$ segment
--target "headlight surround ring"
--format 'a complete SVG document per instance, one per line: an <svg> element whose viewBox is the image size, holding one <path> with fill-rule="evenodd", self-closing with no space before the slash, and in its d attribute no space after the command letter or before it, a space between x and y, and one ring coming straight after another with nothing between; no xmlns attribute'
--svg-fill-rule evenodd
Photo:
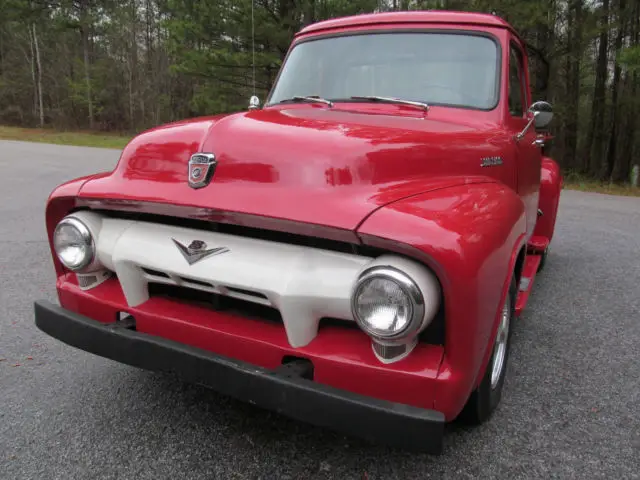
<svg viewBox="0 0 640 480"><path fill-rule="evenodd" d="M93 263L95 256L95 245L93 236L88 226L83 222L77 218L72 216L67 216L58 223L53 234L53 244L56 255L61 263L68 269L74 272L81 272ZM66 248L75 248L83 249L83 255L81 260L76 262L71 262L63 256L63 250ZM68 242L65 244L60 244L63 240L59 238L63 233L63 228L69 228L74 229L78 240L75 244Z"/></svg>
<svg viewBox="0 0 640 480"><path fill-rule="evenodd" d="M425 322L425 303L423 294L415 281L407 274L394 267L378 265L365 270L360 276L354 286L351 298L351 307L353 316L360 328L373 338L388 341L408 340L417 334ZM361 316L362 305L360 301L365 289L377 280L385 281L389 285L396 288L403 293L408 303L407 319L402 327L392 331L388 329L377 328ZM381 285L372 288L381 290Z"/></svg>

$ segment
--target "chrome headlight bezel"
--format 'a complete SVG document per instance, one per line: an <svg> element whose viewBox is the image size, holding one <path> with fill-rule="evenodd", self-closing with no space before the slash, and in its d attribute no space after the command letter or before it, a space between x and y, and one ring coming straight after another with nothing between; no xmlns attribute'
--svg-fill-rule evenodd
<svg viewBox="0 0 640 480"><path fill-rule="evenodd" d="M417 284L409 275L394 267L383 265L367 268L358 278L353 287L351 298L351 308L354 319L360 328L372 338L387 341L410 339L416 335L425 324L425 302L423 294ZM365 286L374 279L381 279L393 282L406 296L411 307L410 319L402 330L392 332L385 331L373 327L358 314L358 298Z"/></svg>
<svg viewBox="0 0 640 480"><path fill-rule="evenodd" d="M58 259L65 268L76 273L81 272L91 265L94 261L96 253L95 241L89 228L84 222L73 216L67 216L60 221L55 228L52 236L54 251ZM56 243L56 237L61 228L66 226L74 228L78 233L85 247L88 248L89 254L84 257L82 261L77 265L70 265L65 262L58 249Z"/></svg>

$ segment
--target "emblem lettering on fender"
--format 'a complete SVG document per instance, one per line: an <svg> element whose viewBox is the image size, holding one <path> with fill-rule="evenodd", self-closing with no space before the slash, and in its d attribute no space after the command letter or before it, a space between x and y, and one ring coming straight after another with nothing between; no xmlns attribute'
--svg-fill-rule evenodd
<svg viewBox="0 0 640 480"><path fill-rule="evenodd" d="M495 156L493 157L483 157L481 160L481 166L484 167L494 166L498 166L503 164L503 161L501 157Z"/></svg>
<svg viewBox="0 0 640 480"><path fill-rule="evenodd" d="M220 247L209 249L207 249L207 244L200 240L194 240L187 246L172 238L173 241L189 265L191 265L209 256L226 253L230 251L227 247Z"/></svg>
<svg viewBox="0 0 640 480"><path fill-rule="evenodd" d="M197 153L192 155L188 164L188 181L190 186L195 189L202 188L209 184L215 170L217 163L214 154L208 153Z"/></svg>

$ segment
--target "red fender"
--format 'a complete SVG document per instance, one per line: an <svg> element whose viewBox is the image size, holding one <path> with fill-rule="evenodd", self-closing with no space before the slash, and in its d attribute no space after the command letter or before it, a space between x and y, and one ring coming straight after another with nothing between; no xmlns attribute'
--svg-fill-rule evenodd
<svg viewBox="0 0 640 480"><path fill-rule="evenodd" d="M561 191L563 184L563 179L559 165L551 157L542 157L541 178L539 200L539 209L543 214L538 217L533 236L548 239L549 244L553 237Z"/></svg>
<svg viewBox="0 0 640 480"><path fill-rule="evenodd" d="M77 207L77 196L79 191L86 182L92 179L107 175L106 173L99 173L80 177L67 182L60 185L53 190L47 199L45 211L45 225L52 255L52 258L57 277L61 275L66 271L55 254L53 244L53 233L60 220Z"/></svg>
<svg viewBox="0 0 640 480"><path fill-rule="evenodd" d="M526 230L524 204L516 192L503 184L486 182L482 184L461 185L414 196L388 205L374 212L358 229L358 233L364 243L394 251L418 259L431 268L438 277L442 285L445 310L445 340L444 357L438 376L434 407L451 420L459 414L476 383L493 343L498 317L519 250L523 246Z"/></svg>

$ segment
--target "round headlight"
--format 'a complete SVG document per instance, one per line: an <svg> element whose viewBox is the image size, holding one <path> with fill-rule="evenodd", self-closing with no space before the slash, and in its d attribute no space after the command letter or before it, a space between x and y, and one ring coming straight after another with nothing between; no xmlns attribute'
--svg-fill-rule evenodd
<svg viewBox="0 0 640 480"><path fill-rule="evenodd" d="M87 226L75 217L65 217L56 227L53 240L55 252L64 266L73 271L79 271L90 265L93 260L94 254L94 246L92 236Z"/></svg>
<svg viewBox="0 0 640 480"><path fill-rule="evenodd" d="M352 295L352 312L357 322L362 329L373 337L389 340L408 336L420 329L424 319L424 299L417 285L410 277L396 269L388 267L375 267L367 271L359 278Z"/></svg>

